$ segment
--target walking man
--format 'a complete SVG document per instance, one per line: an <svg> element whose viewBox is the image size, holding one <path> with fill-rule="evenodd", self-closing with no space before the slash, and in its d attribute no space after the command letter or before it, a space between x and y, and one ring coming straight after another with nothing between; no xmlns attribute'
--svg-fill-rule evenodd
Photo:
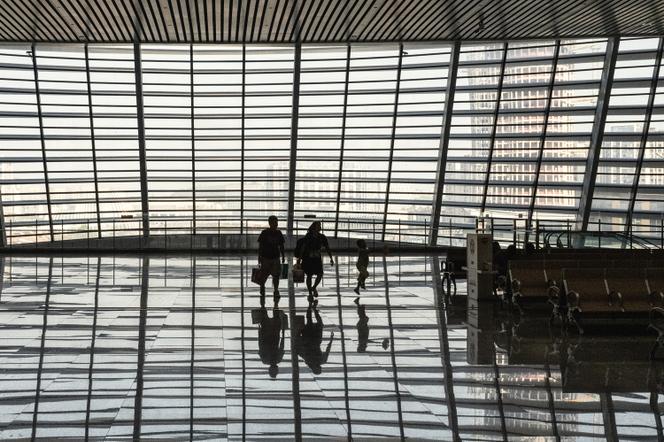
<svg viewBox="0 0 664 442"><path fill-rule="evenodd" d="M258 256L259 265L264 272L272 276L274 302L275 308L278 303L280 298L278 289L281 272L281 265L279 259L281 255L281 263L285 263L284 245L285 241L282 233L278 228L278 218L273 215L268 218L269 228L262 231L258 238L259 247ZM264 304L265 292L265 282L260 286L261 304Z"/></svg>

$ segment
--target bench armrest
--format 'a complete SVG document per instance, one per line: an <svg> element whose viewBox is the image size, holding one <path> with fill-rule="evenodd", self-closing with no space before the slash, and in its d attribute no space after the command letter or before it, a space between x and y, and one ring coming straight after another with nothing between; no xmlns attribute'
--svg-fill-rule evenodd
<svg viewBox="0 0 664 442"><path fill-rule="evenodd" d="M549 301L555 302L559 301L560 290L559 287L555 286L549 286L547 290L547 294L549 298Z"/></svg>
<svg viewBox="0 0 664 442"><path fill-rule="evenodd" d="M520 291L521 283L521 281L515 278L511 280L512 291L515 293Z"/></svg>
<svg viewBox="0 0 664 442"><path fill-rule="evenodd" d="M649 320L651 324L651 325L656 321L664 321L664 309L659 307L654 307L650 309L649 316Z"/></svg>
<svg viewBox="0 0 664 442"><path fill-rule="evenodd" d="M618 291L613 291L609 292L608 297L609 306L610 305L614 305L616 302L620 307L622 310L623 306L623 298L622 294Z"/></svg>
<svg viewBox="0 0 664 442"><path fill-rule="evenodd" d="M571 290L567 292L567 301L570 308L570 309L575 308L579 308L580 300L580 295L575 291Z"/></svg>
<svg viewBox="0 0 664 442"><path fill-rule="evenodd" d="M651 304L654 305L660 304L664 304L664 294L660 291L654 291L650 293L649 298Z"/></svg>

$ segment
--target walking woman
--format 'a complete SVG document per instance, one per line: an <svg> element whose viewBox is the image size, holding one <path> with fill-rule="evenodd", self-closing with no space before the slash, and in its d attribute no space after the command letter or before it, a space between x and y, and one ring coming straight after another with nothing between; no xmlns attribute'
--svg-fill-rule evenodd
<svg viewBox="0 0 664 442"><path fill-rule="evenodd" d="M322 248L325 248L330 259L330 265L334 266L334 261L325 235L321 233L321 225L320 221L315 221L310 226L307 233L304 238L304 242L298 263L302 262L302 267L306 276L306 283L309 295L308 298L309 302L317 304L318 293L317 288L322 278L323 272L323 266L321 254ZM315 281L311 284L313 275L316 275Z"/></svg>

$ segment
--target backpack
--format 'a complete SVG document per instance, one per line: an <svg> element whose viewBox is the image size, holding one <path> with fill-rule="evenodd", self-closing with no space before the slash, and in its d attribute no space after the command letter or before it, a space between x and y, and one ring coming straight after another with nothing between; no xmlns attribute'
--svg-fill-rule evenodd
<svg viewBox="0 0 664 442"><path fill-rule="evenodd" d="M305 238L307 237L302 237L297 240L296 245L294 251L294 256L297 258L303 258L302 254L305 244Z"/></svg>

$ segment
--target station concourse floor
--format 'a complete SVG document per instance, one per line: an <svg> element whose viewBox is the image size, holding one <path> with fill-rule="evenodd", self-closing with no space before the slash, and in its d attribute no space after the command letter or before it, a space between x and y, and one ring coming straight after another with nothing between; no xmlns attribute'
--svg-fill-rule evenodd
<svg viewBox="0 0 664 442"><path fill-rule="evenodd" d="M560 346L560 331L543 320L500 322L506 313L501 306L488 323L494 328L469 326L464 305L465 283L459 281L458 294L452 301L441 294L438 256L372 256L365 290L356 304L354 257L338 256L335 268L326 264L317 307L309 311L305 286L282 279L276 321L269 281L265 309L261 309L257 286L249 281L256 256L9 256L2 258L0 289L0 440L137 440L306 440L314 438L341 440L562 440L655 440L662 437L660 367L645 359L622 364L619 357L582 361L565 357L563 366L547 356L573 353L575 348L612 347L611 341L590 336L573 338L574 344ZM649 346L653 337L620 337L626 351ZM529 340L528 329L540 337Z"/></svg>

